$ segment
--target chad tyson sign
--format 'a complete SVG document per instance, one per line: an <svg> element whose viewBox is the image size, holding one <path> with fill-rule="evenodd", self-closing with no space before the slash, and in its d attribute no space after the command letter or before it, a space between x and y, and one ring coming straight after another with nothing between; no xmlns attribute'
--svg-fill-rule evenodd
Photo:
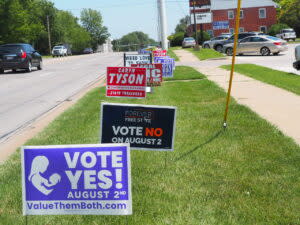
<svg viewBox="0 0 300 225"><path fill-rule="evenodd" d="M128 144L102 145L98 144L96 145L78 145L56 146L26 146L21 149L22 159L23 209L23 215L46 215L81 214L118 215L132 215L131 185L130 168L130 152Z"/></svg>
<svg viewBox="0 0 300 225"><path fill-rule="evenodd" d="M175 129L176 107L158 106L135 105L127 104L122 104L102 103L101 106L102 110L101 123L101 143L130 143L131 147L136 149L170 151L174 149L173 145L174 143Z"/></svg>

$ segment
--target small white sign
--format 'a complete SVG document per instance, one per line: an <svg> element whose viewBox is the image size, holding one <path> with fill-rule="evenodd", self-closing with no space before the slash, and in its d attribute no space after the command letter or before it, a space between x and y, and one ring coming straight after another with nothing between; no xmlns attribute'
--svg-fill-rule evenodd
<svg viewBox="0 0 300 225"><path fill-rule="evenodd" d="M196 24L199 24L212 23L212 13L196 13ZM194 23L194 13L191 18L192 18L191 21L193 25Z"/></svg>

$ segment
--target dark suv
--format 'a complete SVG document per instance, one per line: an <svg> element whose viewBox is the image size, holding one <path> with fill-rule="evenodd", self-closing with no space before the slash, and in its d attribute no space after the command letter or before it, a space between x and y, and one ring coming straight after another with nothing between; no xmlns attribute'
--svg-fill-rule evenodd
<svg viewBox="0 0 300 225"><path fill-rule="evenodd" d="M226 40L222 40L215 43L213 47L216 51L221 52L223 51L223 46L227 44L235 42L234 41L234 33L231 37ZM242 32L244 33L239 33L238 36L238 40L244 39L245 38L249 36L261 35L265 35L263 33L257 32Z"/></svg>
<svg viewBox="0 0 300 225"><path fill-rule="evenodd" d="M3 72L7 69L11 69L14 73L17 69L24 69L28 72L32 72L32 67L37 67L37 69L41 70L42 68L42 58L40 54L29 44L6 44L4 45L0 45L0 73L5 73Z"/></svg>

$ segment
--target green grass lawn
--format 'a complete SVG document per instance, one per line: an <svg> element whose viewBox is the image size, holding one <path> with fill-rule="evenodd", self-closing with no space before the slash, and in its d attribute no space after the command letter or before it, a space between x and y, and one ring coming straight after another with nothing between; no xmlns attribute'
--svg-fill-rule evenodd
<svg viewBox="0 0 300 225"><path fill-rule="evenodd" d="M242 74L253 78L261 81L278 87L294 93L298 95L300 95L300 76L295 74L280 71L271 69L265 67L252 64L236 64L235 67L235 71ZM225 69L230 70L231 66L232 65L225 65L220 67Z"/></svg>
<svg viewBox="0 0 300 225"><path fill-rule="evenodd" d="M179 60L178 56L174 53L174 49L175 50L181 49L181 47L172 47L168 49L168 54L170 57L175 59L175 61L179 61Z"/></svg>
<svg viewBox="0 0 300 225"><path fill-rule="evenodd" d="M199 60L204 60L218 58L226 57L223 54L216 51L212 49L206 49L202 48L198 51L196 51L192 48L188 48L187 50L194 54Z"/></svg>
<svg viewBox="0 0 300 225"><path fill-rule="evenodd" d="M194 69L190 67L182 66L177 66L175 71L174 76L173 78L164 78L164 81L184 80L189 80L200 79L207 78L202 74L201 74L197 71Z"/></svg>
<svg viewBox="0 0 300 225"><path fill-rule="evenodd" d="M300 38L297 38L296 41L290 41L287 43L300 43Z"/></svg>
<svg viewBox="0 0 300 225"><path fill-rule="evenodd" d="M133 216L28 216L28 224L33 225L83 225L94 225L98 224L117 225L163 225L167 224L174 225L225 225L229 224L246 225L263 224L267 225L300 224L300 148L290 139L246 107L239 105L233 100L230 105L229 126L225 132L221 127L226 95L222 89L207 79L188 82L165 82L145 99L120 99L104 97L106 88L98 88L91 91L77 104L60 116L41 133L27 143L27 145L49 145L99 143L99 114L101 101L158 105L178 106L175 146L175 152L131 151L133 210ZM0 166L0 224L7 225L14 225L25 224L25 219L21 214L21 179L20 156L18 151L4 165ZM176 69L174 79L183 76L183 69ZM186 68L184 77L194 73L194 70Z"/></svg>

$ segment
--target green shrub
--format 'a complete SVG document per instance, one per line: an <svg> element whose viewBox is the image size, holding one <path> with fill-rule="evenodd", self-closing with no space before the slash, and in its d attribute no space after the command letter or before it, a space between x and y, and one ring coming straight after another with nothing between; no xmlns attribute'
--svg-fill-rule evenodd
<svg viewBox="0 0 300 225"><path fill-rule="evenodd" d="M279 33L280 33L281 28L282 29L288 28L290 27L286 24L279 23L277 24L272 25L268 31L268 34L272 36L274 36Z"/></svg>

